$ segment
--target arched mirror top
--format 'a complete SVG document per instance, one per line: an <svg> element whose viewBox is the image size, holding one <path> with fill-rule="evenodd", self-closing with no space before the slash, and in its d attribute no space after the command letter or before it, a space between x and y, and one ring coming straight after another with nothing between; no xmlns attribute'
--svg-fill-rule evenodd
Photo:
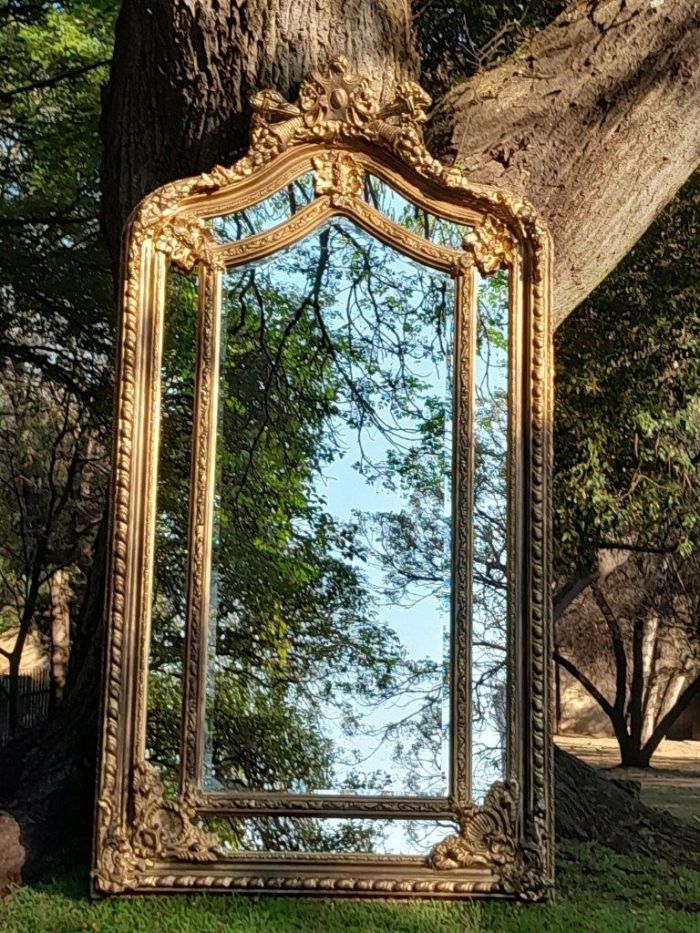
<svg viewBox="0 0 700 933"><path fill-rule="evenodd" d="M424 239L427 230L437 219L453 224L449 237L426 236L436 249L450 249L470 255L483 275L513 264L515 253L531 246L535 264L548 247L547 233L528 203L506 192L471 183L460 167L443 165L425 148L422 127L431 98L417 85L408 81L398 86L392 101L381 105L368 78L352 74L342 57L301 83L298 101L290 104L274 91L260 91L252 97L251 145L247 153L231 167L215 166L210 172L166 184L146 197L134 211L129 224L132 242L152 239L186 267L203 258L215 260L218 247L289 226L293 216L302 236L330 215L345 215L381 234L381 227L403 226L396 216L408 203L430 223L417 225L414 233ZM289 191L292 195L287 203L274 201ZM235 216L243 211L249 216L239 225ZM456 229L463 228L462 243L456 243ZM444 255L446 265L455 258ZM287 233L297 239L294 228Z"/></svg>

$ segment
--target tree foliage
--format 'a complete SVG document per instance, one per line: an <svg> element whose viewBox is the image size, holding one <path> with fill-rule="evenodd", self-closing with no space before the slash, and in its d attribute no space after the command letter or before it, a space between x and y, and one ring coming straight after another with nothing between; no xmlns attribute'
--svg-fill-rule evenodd
<svg viewBox="0 0 700 933"><path fill-rule="evenodd" d="M589 565L600 548L631 548L675 552L684 557L697 550L700 539L699 483L700 441L700 280L694 257L700 247L700 175L693 178L616 271L558 330L555 353L557 366L555 504L557 573L566 577Z"/></svg>
<svg viewBox="0 0 700 933"><path fill-rule="evenodd" d="M663 737L700 690L700 616L696 608L700 522L700 283L695 255L700 245L700 175L692 179L616 271L564 324L557 334L556 459L554 494L557 575L565 590L575 593L593 584L594 599L584 597L560 623L558 660L584 687L611 720L625 763L646 765Z"/></svg>

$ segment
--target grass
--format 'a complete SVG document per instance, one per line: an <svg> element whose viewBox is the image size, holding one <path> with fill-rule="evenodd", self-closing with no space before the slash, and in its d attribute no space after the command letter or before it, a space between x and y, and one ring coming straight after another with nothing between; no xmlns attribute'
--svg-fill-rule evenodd
<svg viewBox="0 0 700 933"><path fill-rule="evenodd" d="M56 870L53 877L35 886L18 888L0 906L0 929L5 933L203 933L361 933L510 933L515 930L530 933L648 933L698 933L700 929L700 873L669 866L662 862L618 856L599 846L567 846L560 852L557 897L553 903L528 905L500 902L369 902L204 895L140 898L113 898L92 903L88 897L85 871Z"/></svg>

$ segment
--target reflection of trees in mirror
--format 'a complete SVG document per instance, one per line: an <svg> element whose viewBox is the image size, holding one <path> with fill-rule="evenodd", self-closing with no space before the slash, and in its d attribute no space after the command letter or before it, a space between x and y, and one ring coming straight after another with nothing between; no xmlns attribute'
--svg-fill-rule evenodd
<svg viewBox="0 0 700 933"><path fill-rule="evenodd" d="M225 851L316 852L375 852L382 848L386 821L351 819L336 819L324 820L312 818L275 817L243 818L217 817L203 817L203 823L207 830L215 832Z"/></svg>
<svg viewBox="0 0 700 933"><path fill-rule="evenodd" d="M508 274L502 271L491 278L478 280L477 356L475 378L475 463L473 529L472 654L472 796L480 802L493 782L505 776L506 730L507 562L508 328Z"/></svg>
<svg viewBox="0 0 700 933"><path fill-rule="evenodd" d="M307 173L289 184L272 196L247 209L212 219L211 225L218 238L223 242L234 242L256 234L262 233L284 222L314 198L313 175Z"/></svg>
<svg viewBox="0 0 700 933"><path fill-rule="evenodd" d="M366 173L364 181L363 195L369 204L398 224L437 245L460 250L464 236L470 231L471 227L443 219L409 201L390 186L374 176Z"/></svg>
<svg viewBox="0 0 700 933"><path fill-rule="evenodd" d="M451 472L453 281L445 274L423 268L340 218L300 243L257 264L228 270L224 275L205 785L208 789L447 794ZM173 275L166 316L153 620L147 742L149 756L171 790L177 772L185 602L187 523L195 355L196 285L193 276ZM474 725L479 754L474 764L475 790L501 776L503 755L505 614L505 371L507 279L501 274L480 284L480 353L477 398L477 499L484 508L476 517ZM307 820L294 845L303 848L374 846L374 850L419 851L432 841L432 826L409 820L370 829L353 820L352 837L340 840L335 822ZM366 191L377 207L397 222L444 245L459 246L465 230L418 209L374 178ZM306 182L226 221L227 236L240 236L272 227L312 194ZM281 818L262 822L279 840L298 830L297 821Z"/></svg>
<svg viewBox="0 0 700 933"><path fill-rule="evenodd" d="M282 224L314 199L313 174L307 173L284 187L270 197L244 210L213 218L210 223L219 240L223 242L234 242L262 233ZM412 203L397 191L373 175L365 174L362 197L372 206L399 225L435 244L454 249L461 249L463 238L471 228L442 218Z"/></svg>
<svg viewBox="0 0 700 933"><path fill-rule="evenodd" d="M371 853L394 855L424 854L434 844L458 829L453 823L443 822L407 820L397 822L404 835L396 831L397 821L385 819L369 819L337 818L321 820L313 817L269 817L245 818L209 816L202 818L202 823L208 831L216 832L224 851L235 852L263 851L272 852L308 852Z"/></svg>
<svg viewBox="0 0 700 933"><path fill-rule="evenodd" d="M218 454L213 605L217 622L213 685L209 700L210 787L445 794L444 633L449 608L442 592L425 607L416 593L403 605L389 598L381 547L381 524L428 493L436 504L413 518L418 534L437 538L443 554L442 581L449 574L444 487L449 467L450 367L453 288L451 279L405 259L341 219L267 261L227 272L224 287L224 324Z"/></svg>
<svg viewBox="0 0 700 933"><path fill-rule="evenodd" d="M169 273L161 371L160 458L157 489L151 648L149 663L146 753L151 763L158 768L167 791L174 791L179 753L186 598L188 521L196 343L198 296L197 276L171 269Z"/></svg>

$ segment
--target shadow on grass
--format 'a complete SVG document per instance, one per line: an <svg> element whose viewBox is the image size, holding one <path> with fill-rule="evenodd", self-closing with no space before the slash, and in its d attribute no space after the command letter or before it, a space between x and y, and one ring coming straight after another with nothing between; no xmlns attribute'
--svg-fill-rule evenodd
<svg viewBox="0 0 700 933"><path fill-rule="evenodd" d="M652 930L696 933L700 928L700 872L673 867L659 861L618 856L601 846L563 846L559 853L557 898L551 903L531 905L501 902L363 901L255 896L194 894L189 896L124 897L91 901L88 896L87 872L82 863L54 862L42 883L16 889L10 898L0 904L0 928L7 933L67 933L86 930L95 933L139 933L149 931L176 933L342 933L498 933L518 931L533 933L584 933L635 933Z"/></svg>

